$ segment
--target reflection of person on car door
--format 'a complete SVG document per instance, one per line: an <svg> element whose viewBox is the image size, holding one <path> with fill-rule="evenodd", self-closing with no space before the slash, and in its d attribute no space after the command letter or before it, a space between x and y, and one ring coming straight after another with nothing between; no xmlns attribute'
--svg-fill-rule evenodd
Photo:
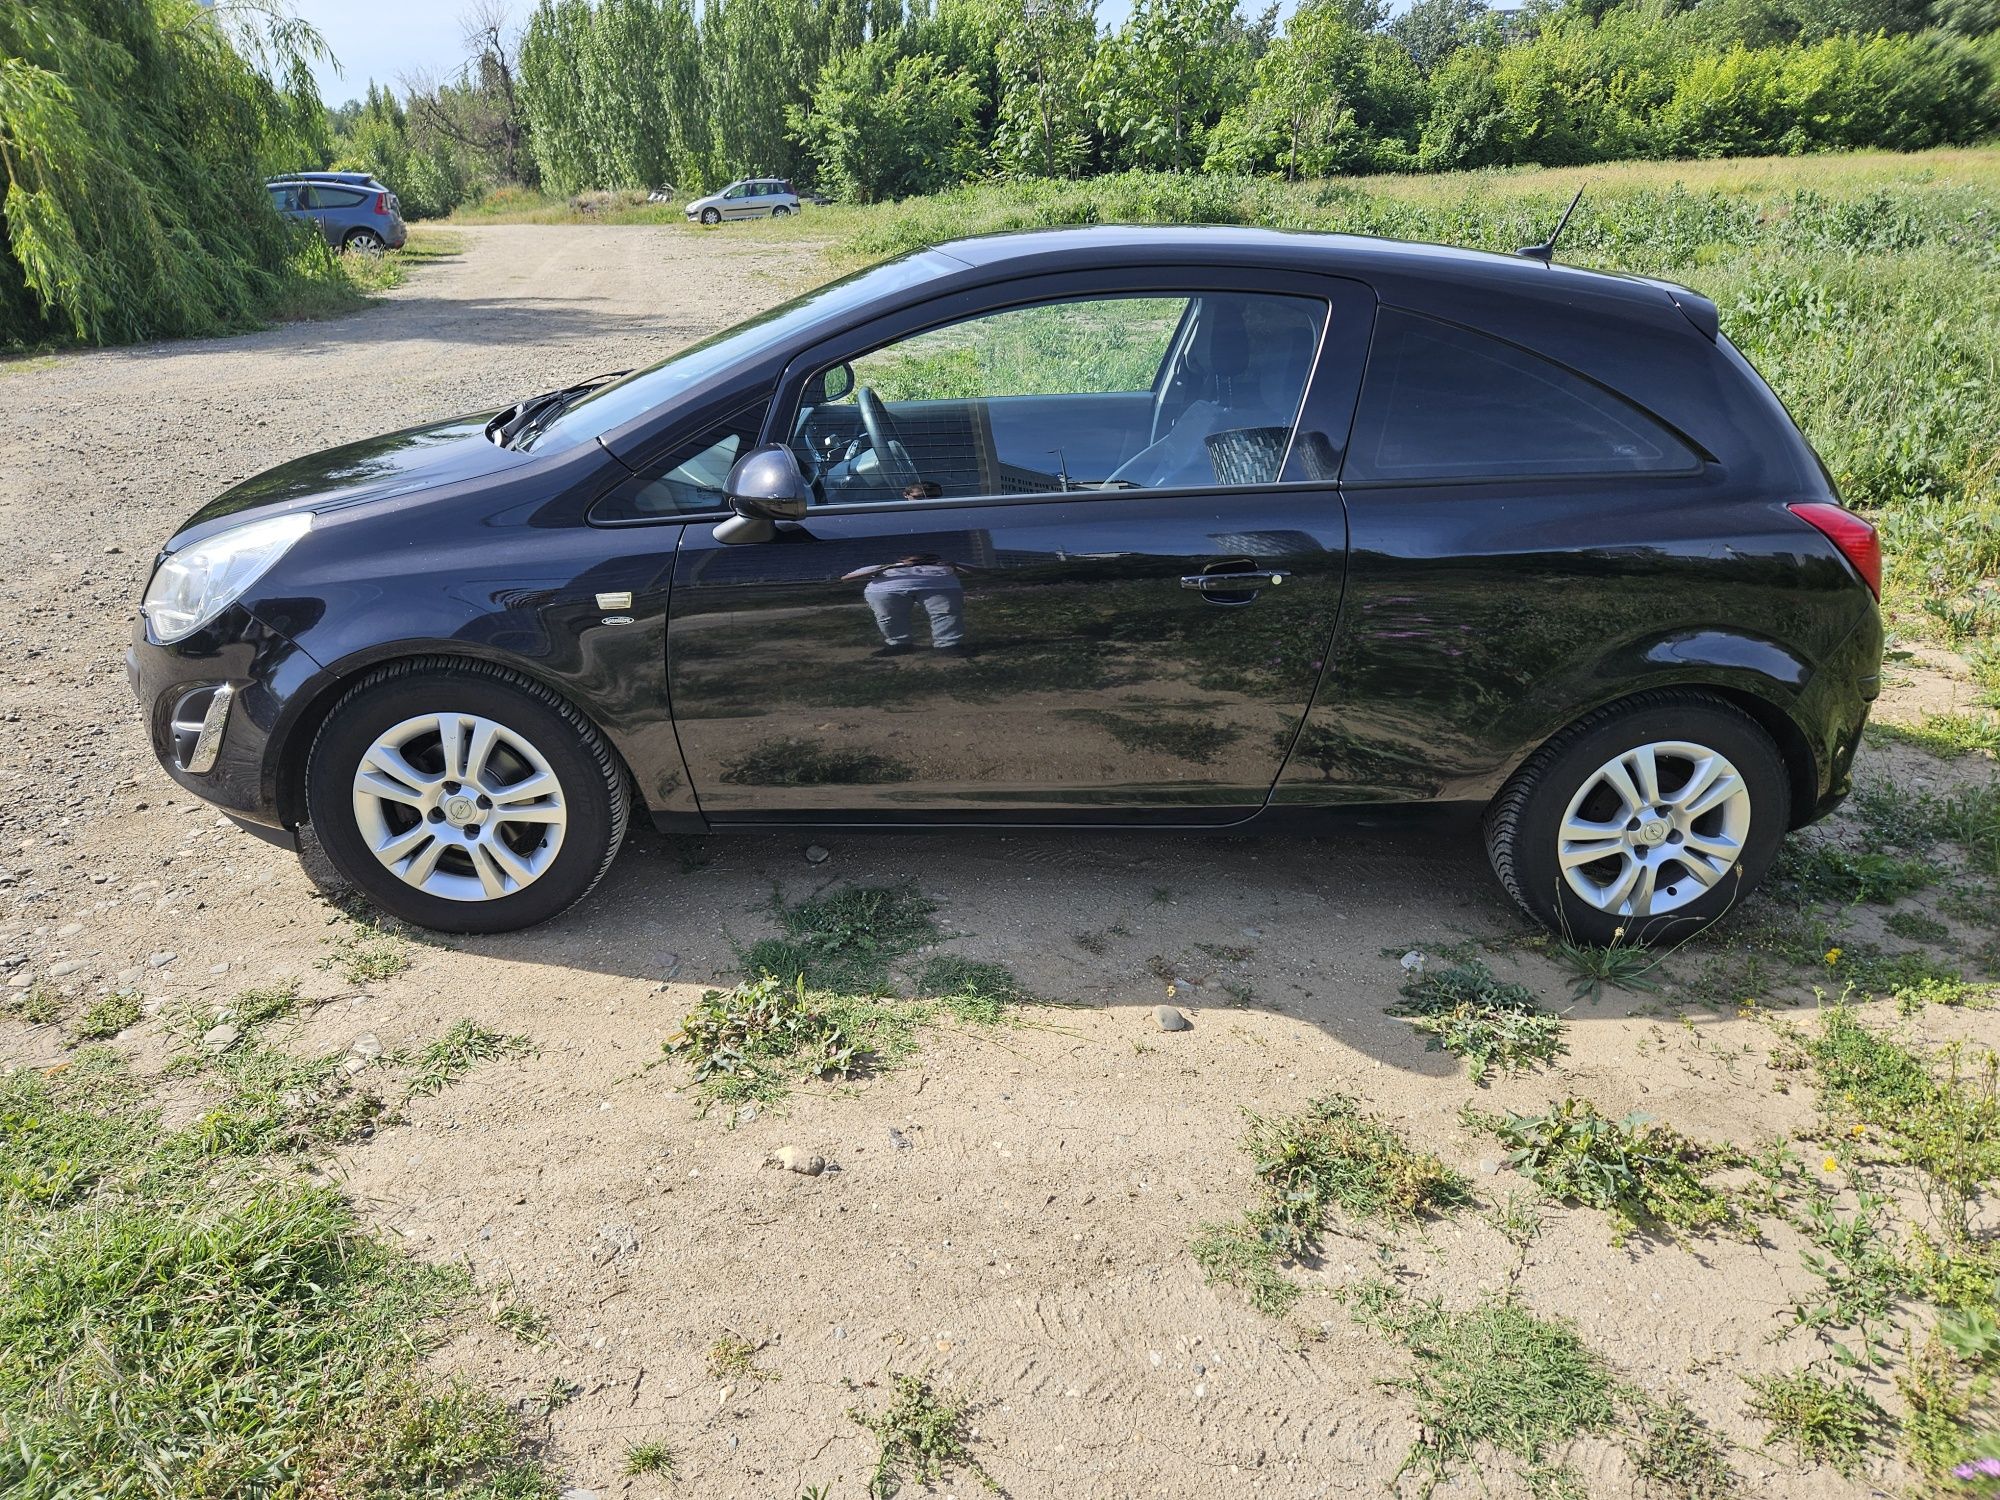
<svg viewBox="0 0 2000 1500"><path fill-rule="evenodd" d="M876 655L901 655L913 650L914 613L920 604L929 617L932 648L939 651L966 654L962 575L974 570L946 560L934 553L915 553L892 562L862 567L843 575L843 581L868 580L864 593L884 642Z"/></svg>

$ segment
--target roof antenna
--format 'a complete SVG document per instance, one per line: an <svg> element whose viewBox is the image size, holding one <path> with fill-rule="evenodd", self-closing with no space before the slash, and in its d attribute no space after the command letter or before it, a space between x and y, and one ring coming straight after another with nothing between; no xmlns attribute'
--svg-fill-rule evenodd
<svg viewBox="0 0 2000 1500"><path fill-rule="evenodd" d="M1546 240L1538 244L1521 247L1515 253L1520 256L1539 261L1546 265L1551 263L1554 250L1584 192L1584 186L1580 185L1571 202Z"/></svg>

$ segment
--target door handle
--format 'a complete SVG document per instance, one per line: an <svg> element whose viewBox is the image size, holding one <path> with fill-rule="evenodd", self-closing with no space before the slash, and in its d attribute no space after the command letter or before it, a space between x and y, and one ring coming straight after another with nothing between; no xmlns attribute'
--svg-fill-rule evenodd
<svg viewBox="0 0 2000 1500"><path fill-rule="evenodd" d="M1251 592L1266 587L1276 587L1285 583L1291 575L1281 570L1255 570L1251 571L1217 572L1182 576L1179 583L1183 589L1208 594L1221 594Z"/></svg>

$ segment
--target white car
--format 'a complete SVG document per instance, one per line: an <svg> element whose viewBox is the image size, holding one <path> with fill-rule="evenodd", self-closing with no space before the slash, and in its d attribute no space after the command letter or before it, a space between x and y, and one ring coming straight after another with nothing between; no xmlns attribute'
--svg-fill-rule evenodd
<svg viewBox="0 0 2000 1500"><path fill-rule="evenodd" d="M800 200L788 181L780 179L742 179L714 194L692 201L686 208L686 218L707 225L714 225L725 219L787 216L800 210Z"/></svg>

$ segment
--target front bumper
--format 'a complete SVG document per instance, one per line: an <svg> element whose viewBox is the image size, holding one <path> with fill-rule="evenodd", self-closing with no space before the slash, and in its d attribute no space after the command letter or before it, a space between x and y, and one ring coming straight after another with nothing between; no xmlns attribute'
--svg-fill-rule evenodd
<svg viewBox="0 0 2000 1500"><path fill-rule="evenodd" d="M151 639L144 616L138 617L126 656L127 677L142 712L156 759L178 784L235 818L279 834L297 820L297 810L287 806L284 785L285 731L324 676L317 663L283 634L269 628L238 603L186 640L165 646Z"/></svg>

